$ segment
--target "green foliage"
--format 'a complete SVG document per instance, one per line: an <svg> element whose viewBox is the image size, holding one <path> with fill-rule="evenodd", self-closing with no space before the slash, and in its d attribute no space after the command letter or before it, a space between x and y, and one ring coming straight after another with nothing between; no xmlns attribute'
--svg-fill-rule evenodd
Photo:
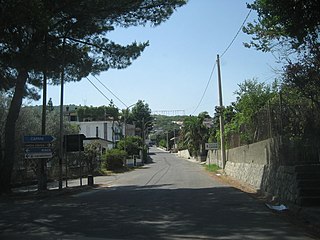
<svg viewBox="0 0 320 240"><path fill-rule="evenodd" d="M139 155L139 152L142 148L142 141L141 137L135 136L127 136L126 138L121 140L117 143L117 147L118 149L126 151L129 156L134 155Z"/></svg>
<svg viewBox="0 0 320 240"><path fill-rule="evenodd" d="M267 85L263 83L259 83L256 78L251 80L245 80L242 84L238 84L239 90L235 91L236 97L237 95L237 100L234 106L236 112L241 113L240 119L249 122L253 115L270 100L278 93L277 86L277 82L273 83L272 86Z"/></svg>
<svg viewBox="0 0 320 240"><path fill-rule="evenodd" d="M218 170L222 169L218 166L214 164L208 164L210 165L205 165L206 170L210 172L214 172L214 173L218 172Z"/></svg>
<svg viewBox="0 0 320 240"><path fill-rule="evenodd" d="M271 85L267 85L263 83L260 83L255 79L251 80L247 80L237 86L240 88L235 93L237 97L237 101L230 106L226 107L223 111L224 120L225 124L225 135L227 142L227 147L229 147L229 143L234 135L239 135L239 142L248 144L254 142L255 138L257 123L255 117L262 108L267 106L268 103L273 101L277 97L278 91L277 82L275 82ZM220 131L216 131L216 137L220 142Z"/></svg>
<svg viewBox="0 0 320 240"><path fill-rule="evenodd" d="M149 42L141 43L134 42L126 46L122 46L109 40L106 35L117 27L125 27L149 24L156 26L168 19L176 7L183 6L187 2L180 0L165 1L161 0L149 1L88 1L84 0L72 1L67 4L60 2L53 3L41 0L23 2L16 0L6 0L1 3L0 30L0 41L2 50L0 55L1 69L0 73L1 78L0 89L8 89L14 85L15 72L9 70L24 68L31 72L29 83L36 86L41 84L40 77L45 68L53 83L58 83L62 63L65 67L65 81L78 81L92 73L98 73L112 68L119 69L129 66L133 60L138 58Z"/></svg>
<svg viewBox="0 0 320 240"><path fill-rule="evenodd" d="M100 151L101 146L98 141L94 141L84 146L84 154L85 160L89 169L89 173L92 174L93 174L94 170L95 169L97 165L97 161L100 156L101 149Z"/></svg>
<svg viewBox="0 0 320 240"><path fill-rule="evenodd" d="M289 44L291 48L297 49L304 45L311 45L319 40L320 4L318 0L302 1L270 0L256 0L253 4L249 4L248 7L258 12L258 20L253 23L249 23L244 30L246 33L254 35L253 39L255 39L249 44L261 50L268 51L276 47L282 47Z"/></svg>
<svg viewBox="0 0 320 240"><path fill-rule="evenodd" d="M176 123L179 122L183 122L184 120L187 116L171 116L159 115L155 115L153 116L155 120L154 123L154 129L159 131L159 130L167 132L167 131L171 131L178 130L180 127L180 125Z"/></svg>
<svg viewBox="0 0 320 240"><path fill-rule="evenodd" d="M284 84L289 85L294 88L297 88L303 96L311 100L317 107L317 111L320 111L320 82L318 81L320 77L320 65L319 61L320 55L319 45L320 23L320 2L317 0L304 1L268 0L257 0L252 4L248 5L248 7L258 12L258 20L247 25L244 29L245 32L253 36L253 40L245 46L254 47L259 50L266 51L271 51L279 55L279 60L282 60L284 64L284 72L282 76Z"/></svg>
<svg viewBox="0 0 320 240"><path fill-rule="evenodd" d="M209 129L202 123L204 122L205 118L209 117L207 113L205 111L204 113L200 113L198 117L194 116L190 116L185 118L183 125L181 134L182 136L182 140L184 144L188 149L192 156L200 156L204 151L204 144L208 141L209 135Z"/></svg>
<svg viewBox="0 0 320 240"><path fill-rule="evenodd" d="M103 162L104 160L104 165L106 169L111 170L118 170L122 168L125 160L127 156L127 154L124 150L116 149L110 149L112 150L108 150L102 157Z"/></svg>
<svg viewBox="0 0 320 240"><path fill-rule="evenodd" d="M135 123L136 127L142 130L144 127L148 128L152 128L152 124L153 118L151 115L151 109L150 109L148 104L143 102L142 100L139 100L134 106L132 109L131 114L129 114L127 121L127 123ZM146 124L145 125L145 126L142 125Z"/></svg>
<svg viewBox="0 0 320 240"><path fill-rule="evenodd" d="M42 81L45 77L52 84L60 84L62 76L65 82L74 81L79 81L90 74L95 74L112 69L122 69L128 67L144 50L148 46L148 42L140 43L134 42L125 46L115 43L106 37L108 33L118 27L125 27L150 24L154 27L167 20L172 14L175 8L183 5L187 2L183 0L163 0L121 1L117 0L107 1L89 1L85 0L71 1L54 1L34 0L30 1L10 0L2 0L0 6L0 91L12 92L13 96L7 116L4 137L4 156L0 164L0 191L9 192L11 175L13 167L15 149L14 138L16 125L23 98L28 97L34 99L39 99L38 90L42 85Z"/></svg>
<svg viewBox="0 0 320 240"><path fill-rule="evenodd" d="M164 147L162 148L167 148L167 141L165 139L161 139L159 143L159 146Z"/></svg>
<svg viewBox="0 0 320 240"><path fill-rule="evenodd" d="M119 119L119 109L114 107L115 106L101 106L97 107L89 106L91 107L86 106L82 106L77 108L77 114L79 118L79 121L84 121L85 119L89 119L92 121L104 121L108 119L116 120Z"/></svg>

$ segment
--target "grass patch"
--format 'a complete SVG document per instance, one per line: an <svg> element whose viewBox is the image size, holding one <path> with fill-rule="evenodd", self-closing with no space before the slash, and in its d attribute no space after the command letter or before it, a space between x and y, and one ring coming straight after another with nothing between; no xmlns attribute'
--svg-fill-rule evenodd
<svg viewBox="0 0 320 240"><path fill-rule="evenodd" d="M221 169L218 165L212 164L208 165L205 165L206 170L210 172L216 172Z"/></svg>

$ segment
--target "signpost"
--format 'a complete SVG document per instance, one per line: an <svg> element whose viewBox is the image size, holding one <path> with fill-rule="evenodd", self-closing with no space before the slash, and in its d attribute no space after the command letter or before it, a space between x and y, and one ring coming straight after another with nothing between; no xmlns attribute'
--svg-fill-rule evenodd
<svg viewBox="0 0 320 240"><path fill-rule="evenodd" d="M53 136L49 135L33 135L29 136L24 136L24 143L50 143L54 141L56 139Z"/></svg>
<svg viewBox="0 0 320 240"><path fill-rule="evenodd" d="M49 135L33 135L29 136L24 136L25 160L26 159L40 159L45 158L45 159L54 157L53 156L52 146L52 142L56 139L53 136Z"/></svg>
<svg viewBox="0 0 320 240"><path fill-rule="evenodd" d="M218 150L218 143L205 143L205 150Z"/></svg>

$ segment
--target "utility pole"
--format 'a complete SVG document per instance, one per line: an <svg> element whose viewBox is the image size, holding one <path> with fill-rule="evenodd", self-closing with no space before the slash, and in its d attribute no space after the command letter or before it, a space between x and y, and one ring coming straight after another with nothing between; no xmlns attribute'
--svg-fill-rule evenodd
<svg viewBox="0 0 320 240"><path fill-rule="evenodd" d="M64 91L64 76L65 72L64 67L65 69L64 62L64 51L66 38L64 38L63 41L63 57L62 62L61 79L61 83L60 102L60 131L59 129L60 135L60 147L59 166L59 188L61 191L62 187L62 165L64 157L64 153L63 136L63 109Z"/></svg>
<svg viewBox="0 0 320 240"><path fill-rule="evenodd" d="M224 131L224 127L223 108L223 103L222 92L221 75L220 68L220 64L219 53L217 56L218 80L219 98L219 104L220 112L219 116L220 128L220 133L221 149L221 153L222 165L223 169L225 169L226 161L225 146Z"/></svg>
<svg viewBox="0 0 320 240"><path fill-rule="evenodd" d="M142 164L144 163L145 159L144 160L145 141L145 120L143 117L142 122L142 142L143 140L142 147Z"/></svg>
<svg viewBox="0 0 320 240"><path fill-rule="evenodd" d="M42 191L47 190L47 186L46 167L46 163L47 159L39 159L38 162L38 191ZM46 134L46 109L47 111L46 105L47 97L46 99L47 93L47 76L46 69L43 73L43 93L42 112L42 119L41 130L41 134L44 135Z"/></svg>
<svg viewBox="0 0 320 240"><path fill-rule="evenodd" d="M166 149L168 152L169 148L169 131L167 131L167 142L166 146L168 147Z"/></svg>
<svg viewBox="0 0 320 240"><path fill-rule="evenodd" d="M47 97L47 38L48 34L45 35L45 36L44 61L43 82L43 94L42 99L43 97L42 106L42 117L41 130L41 134L44 135L46 134L46 125ZM46 167L47 159L39 159L38 162L38 191L42 191L47 190L47 180Z"/></svg>

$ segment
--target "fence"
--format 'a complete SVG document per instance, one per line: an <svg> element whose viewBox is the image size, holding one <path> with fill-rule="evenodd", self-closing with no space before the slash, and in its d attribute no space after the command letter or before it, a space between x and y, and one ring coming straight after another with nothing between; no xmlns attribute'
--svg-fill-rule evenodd
<svg viewBox="0 0 320 240"><path fill-rule="evenodd" d="M273 104L269 103L258 111L252 118L250 123L240 126L240 132L234 132L226 136L226 143L228 148L233 148L261 141L271 138L281 136L283 146L281 148L287 160L286 164L296 163L298 161L302 163L319 162L320 154L320 115L318 110L311 105L295 104L285 104L281 102Z"/></svg>

